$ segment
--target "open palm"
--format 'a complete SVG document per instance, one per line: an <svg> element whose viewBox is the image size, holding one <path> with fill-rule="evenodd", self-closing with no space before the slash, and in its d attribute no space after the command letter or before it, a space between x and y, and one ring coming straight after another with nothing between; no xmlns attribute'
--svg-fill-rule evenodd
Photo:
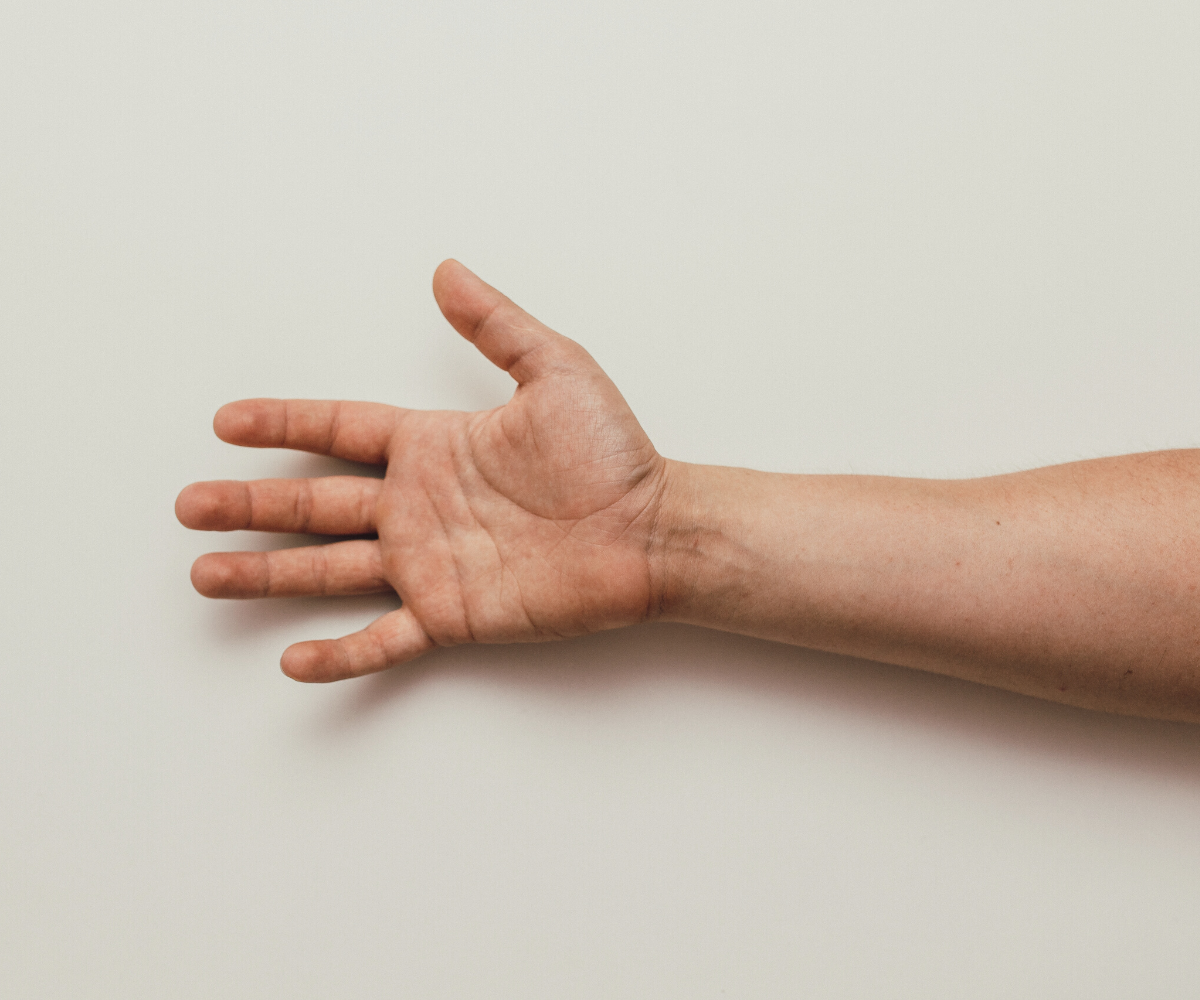
<svg viewBox="0 0 1200 1000"><path fill-rule="evenodd" d="M256 399L229 404L218 412L213 425L221 439L243 446L292 448L388 466L384 480L354 476L192 484L177 498L177 517L188 527L212 530L247 529L376 536L271 552L213 553L201 557L192 568L193 584L208 597L242 597L356 594L395 589L403 606L343 639L300 642L286 650L281 666L298 680L331 680L369 673L412 658L438 645L551 639L625 625L648 617L660 596L651 550L668 469L614 385L581 346L547 328L456 262L446 261L434 276L434 295L450 324L518 382L513 398L503 407L476 413L408 410L372 403Z"/></svg>

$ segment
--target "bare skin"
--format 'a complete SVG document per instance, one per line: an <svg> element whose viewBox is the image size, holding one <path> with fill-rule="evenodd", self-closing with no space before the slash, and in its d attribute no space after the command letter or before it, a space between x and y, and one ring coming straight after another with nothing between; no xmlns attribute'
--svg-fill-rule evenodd
<svg viewBox="0 0 1200 1000"><path fill-rule="evenodd" d="M581 346L547 328L456 262L446 261L434 275L434 294L449 323L518 383L507 405L480 413L414 411L370 403L259 399L228 404L215 415L215 433L233 445L297 448L387 467L384 480L356 476L192 484L176 500L179 521L191 528L376 536L295 549L207 554L192 566L194 587L209 597L331 595L395 590L403 605L352 636L294 644L282 655L283 672L301 681L330 681L379 671L446 644L551 640L651 620L681 621L945 673L1087 708L1200 722L1200 451L1154 452L966 481L782 475L671 462L659 455L614 385Z"/></svg>

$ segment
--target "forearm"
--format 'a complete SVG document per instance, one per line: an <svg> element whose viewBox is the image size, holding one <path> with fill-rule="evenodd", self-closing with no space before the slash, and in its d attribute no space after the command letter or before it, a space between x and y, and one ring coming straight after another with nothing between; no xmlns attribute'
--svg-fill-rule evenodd
<svg viewBox="0 0 1200 1000"><path fill-rule="evenodd" d="M1200 451L1125 456L982 479L951 481L858 476L793 476L670 462L655 546L661 617L941 672L1075 705L1123 713L1200 721Z"/></svg>

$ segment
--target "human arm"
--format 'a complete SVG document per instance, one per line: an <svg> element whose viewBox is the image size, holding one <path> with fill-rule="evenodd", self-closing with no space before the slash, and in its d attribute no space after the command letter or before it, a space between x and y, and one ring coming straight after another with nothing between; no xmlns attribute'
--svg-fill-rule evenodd
<svg viewBox="0 0 1200 1000"><path fill-rule="evenodd" d="M1200 517L1200 459L1195 451L1128 456L985 479L958 481L780 475L671 462L659 455L610 380L582 347L542 325L461 266L448 261L435 274L434 293L450 324L518 382L509 404L483 413L423 412L365 403L248 400L221 408L213 425L232 444L314 451L386 466L386 476L193 484L178 497L177 514L189 527L378 535L299 549L202 555L193 568L193 584L208 597L240 597L397 591L403 605L352 637L296 643L283 654L284 672L301 680L332 680L384 669L445 644L547 640L650 620L682 621L937 671L1091 708L1200 721L1200 618L1194 612Z"/></svg>
<svg viewBox="0 0 1200 1000"><path fill-rule="evenodd" d="M662 617L943 673L1077 706L1136 715L1200 722L1200 450L1127 455L984 478L952 481L884 477L778 475L739 469L672 464L658 542L665 583Z"/></svg>

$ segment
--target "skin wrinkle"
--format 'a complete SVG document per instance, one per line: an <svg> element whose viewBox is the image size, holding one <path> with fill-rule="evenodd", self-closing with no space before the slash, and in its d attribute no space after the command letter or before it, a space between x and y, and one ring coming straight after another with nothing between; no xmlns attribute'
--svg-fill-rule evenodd
<svg viewBox="0 0 1200 1000"><path fill-rule="evenodd" d="M391 589L385 573L382 557L382 549L377 540L372 549L372 554L373 570L376 581L382 587Z"/></svg>
<svg viewBox="0 0 1200 1000"><path fill-rule="evenodd" d="M342 672L346 677L355 676L355 670L348 651L342 643L337 643L334 648L336 649L344 665Z"/></svg>
<svg viewBox="0 0 1200 1000"><path fill-rule="evenodd" d="M489 537L496 555L499 566L500 590L498 597L498 603L503 609L504 603L504 581L506 574L511 575L517 591L517 601L525 616L528 626L535 632L541 631L529 611L520 582L519 576L509 566L500 546L494 537L489 533ZM477 523L483 528L482 524L476 514Z"/></svg>
<svg viewBox="0 0 1200 1000"><path fill-rule="evenodd" d="M522 505L517 501L505 496L498 486L491 481L474 456L474 441L468 441L472 451L472 463L481 481L485 483L493 493L509 502L531 516L547 521L558 523L567 522L574 524L587 519L609 511L626 496L619 496L605 506L596 508L587 514L577 518L564 518L560 519L548 518L541 514ZM651 471L647 462L647 467L638 473L630 485L629 492L638 486ZM637 449L628 449L632 451Z"/></svg>
<svg viewBox="0 0 1200 1000"><path fill-rule="evenodd" d="M527 345L519 352L519 356L510 364L506 366L506 370L512 375L515 369L522 369L516 377L520 385L529 385L546 377L546 373L539 370L535 363L539 357L547 353L549 348L546 344L535 343ZM525 327L525 333L538 333L534 329ZM556 365L556 371L562 371Z"/></svg>
<svg viewBox="0 0 1200 1000"><path fill-rule="evenodd" d="M375 646L377 654L377 661L381 666L385 666L388 662L387 650L383 641L378 635L375 626L375 622L365 630L366 636L372 641Z"/></svg>
<svg viewBox="0 0 1200 1000"><path fill-rule="evenodd" d="M311 480L302 480L302 485L296 492L296 504L293 513L297 524L301 526L300 533L308 533L311 526L313 499L313 493Z"/></svg>
<svg viewBox="0 0 1200 1000"><path fill-rule="evenodd" d="M532 423L528 411L523 411L524 421L526 428L526 435L532 447L533 455L536 460L545 460L545 452L538 434L536 424ZM504 426L503 418L501 418L501 425Z"/></svg>
<svg viewBox="0 0 1200 1000"><path fill-rule="evenodd" d="M438 519L446 545L450 552L451 561L454 567L459 589L459 605L463 628L471 642L475 642L475 635L469 617L465 595L466 591L462 573L462 569L452 543L447 525L440 506L432 497L427 497ZM465 507L470 511L470 506L463 492L460 477L459 482L460 495Z"/></svg>
<svg viewBox="0 0 1200 1000"><path fill-rule="evenodd" d="M336 445L338 440L342 416L342 403L339 401L334 404L330 425L327 452L332 453L336 450Z"/></svg>
<svg viewBox="0 0 1200 1000"><path fill-rule="evenodd" d="M360 494L359 501L359 525L369 531L376 531L376 509L381 489L376 480L368 480L367 482L376 485L366 485Z"/></svg>
<svg viewBox="0 0 1200 1000"><path fill-rule="evenodd" d="M513 374L515 368L528 368L528 363L545 347L535 339L532 343L528 336L501 359L497 358L495 363L514 377L521 386L534 380L526 375ZM497 303L477 326L475 335L467 338L476 344L481 337L486 337L490 342L491 326L498 314L510 310L518 316L522 315L521 310L506 299ZM526 334L539 335L542 331L533 326L521 325L517 320L509 320L508 329L519 330ZM490 349L484 352L490 357L495 353Z"/></svg>
<svg viewBox="0 0 1200 1000"><path fill-rule="evenodd" d="M504 605L504 594L503 583L506 575L511 575L517 591L517 602L525 616L528 625L533 631L540 632L547 631L536 623L526 601L523 589L521 585L519 576L508 563L498 542L489 533L489 538L496 554L498 565L498 573L501 583L498 603L502 609ZM483 522L479 522L481 527Z"/></svg>
<svg viewBox="0 0 1200 1000"><path fill-rule="evenodd" d="M653 617L661 617L665 606L665 587L659 586L656 600L654 583L653 554L660 531L660 519L664 496L667 491L668 473L665 468L657 487L659 495L653 506L650 525L645 544L647 591L646 609L642 621L652 620L652 606L655 613ZM650 508L649 500L646 509Z"/></svg>
<svg viewBox="0 0 1200 1000"><path fill-rule="evenodd" d="M255 510L255 495L249 484L243 484L243 488L245 493L247 512L247 523L242 527L247 528L256 523Z"/></svg>
<svg viewBox="0 0 1200 1000"><path fill-rule="evenodd" d="M488 325L496 314L507 303L502 300L497 302L484 314L475 323L471 334L467 335L467 339L474 344L477 344ZM501 365L507 372L509 366Z"/></svg>
<svg viewBox="0 0 1200 1000"><path fill-rule="evenodd" d="M508 567L497 545L497 553L500 560L501 580L506 572L511 572L517 591L518 603L530 629L536 633L547 631L535 622L524 596L519 577Z"/></svg>
<svg viewBox="0 0 1200 1000"><path fill-rule="evenodd" d="M531 516L541 518L540 514L523 506L519 502L505 495L498 484L492 482L483 468L477 457L475 438L468 427L467 442L467 448L472 468L483 483L497 496L509 502ZM508 440L507 431L502 421L500 428ZM497 411L489 411L479 416L489 417ZM513 445L514 450L518 449Z"/></svg>
<svg viewBox="0 0 1200 1000"><path fill-rule="evenodd" d="M578 539L581 543L607 548L621 541L655 498L650 496L640 511L630 519L623 530L614 538L606 542L597 542L585 539ZM572 523L566 534L573 536L575 528L584 521L607 512L619 502L628 498L628 493L615 501L607 507L602 508L586 518L575 519Z"/></svg>
<svg viewBox="0 0 1200 1000"><path fill-rule="evenodd" d="M290 440L290 429L291 423L290 419L291 401L285 400L283 404L283 418L282 439L279 446L287 447Z"/></svg>
<svg viewBox="0 0 1200 1000"><path fill-rule="evenodd" d="M508 447L515 452L519 450L519 443L513 440L508 424L503 418L502 413L494 410L489 412L485 418L479 421L479 427L490 426L492 422L497 423ZM478 469L480 463L474 452L474 441L472 441L472 457ZM528 418L524 422L528 427Z"/></svg>
<svg viewBox="0 0 1200 1000"><path fill-rule="evenodd" d="M455 644L452 643L443 643L439 638L429 631L419 619L414 614L413 619L424 635L426 639L433 647L440 648L447 648Z"/></svg>
<svg viewBox="0 0 1200 1000"><path fill-rule="evenodd" d="M328 555L328 549L324 546L309 546L312 553L313 571L319 581L320 595L326 597L329 593L329 577L330 569Z"/></svg>

